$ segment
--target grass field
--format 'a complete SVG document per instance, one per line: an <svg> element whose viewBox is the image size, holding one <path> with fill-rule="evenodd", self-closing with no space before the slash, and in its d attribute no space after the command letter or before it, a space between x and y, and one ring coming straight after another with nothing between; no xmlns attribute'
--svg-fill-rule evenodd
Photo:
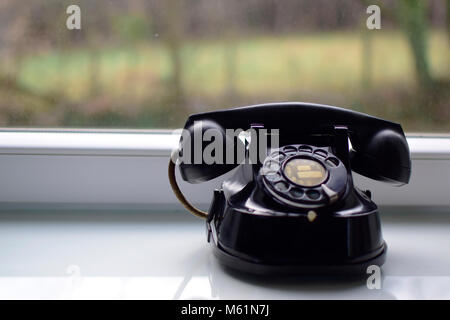
<svg viewBox="0 0 450 320"><path fill-rule="evenodd" d="M184 84L187 91L197 95L211 95L220 94L226 87L226 74L225 53L231 46L235 54L235 87L243 94L272 93L276 95L296 90L300 87L304 90L335 90L358 89L360 85L363 65L362 56L362 35L354 33L326 33L276 37L258 37L247 39L238 39L225 45L222 41L198 41L186 42L183 48L182 55L185 69ZM133 94L144 94L160 90L165 80L170 77L171 67L165 47L159 41L134 47L105 48L98 52L97 80L101 88L113 95L129 94L130 87L135 88ZM90 66L92 55L88 49L82 48L58 53L45 53L28 57L24 62L20 71L20 81L26 86L37 91L62 91L76 100L89 92ZM372 35L373 42L372 47L372 78L374 86L398 83L411 84L414 80L414 70L408 45L402 33L383 33ZM430 39L430 58L432 71L435 76L441 77L448 76L449 68L448 44L444 33L434 32Z"/></svg>
<svg viewBox="0 0 450 320"><path fill-rule="evenodd" d="M300 97L325 97L328 101L345 103L352 102L362 93L363 73L367 73L372 88L414 88L415 78L414 63L405 37L398 31L371 32L370 57L364 61L363 48L363 34L351 32L318 33L278 36L258 36L227 41L217 40L185 40L181 54L183 63L183 85L186 96L192 100L222 96L232 87L239 97L259 97L270 100L283 100ZM108 101L121 101L137 109L156 101L170 90L169 83L172 71L167 49L161 41L155 41L129 46L119 46L96 49L80 48L57 52L41 52L26 57L21 64L18 78L21 85L37 93L57 94L74 103L84 103L92 94L92 88L96 87L96 94L108 97ZM435 31L430 34L429 51L432 75L436 78L450 78L447 35L443 32Z"/></svg>

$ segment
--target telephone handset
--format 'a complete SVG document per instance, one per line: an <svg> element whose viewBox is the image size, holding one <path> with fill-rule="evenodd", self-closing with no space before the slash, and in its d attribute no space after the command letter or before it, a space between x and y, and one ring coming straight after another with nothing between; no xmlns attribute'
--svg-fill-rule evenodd
<svg viewBox="0 0 450 320"><path fill-rule="evenodd" d="M382 238L380 221L377 206L371 200L370 190L364 192L353 186L352 171L370 178L398 185L409 183L411 168L409 148L401 125L361 113L332 106L306 103L273 103L215 111L191 115L186 121L178 149L173 152L169 167L169 180L178 199L195 215L206 218L208 241L213 245L215 254L222 263L232 268L254 273L267 274L290 273L362 273L371 264L383 265L387 247ZM207 213L197 209L188 202L179 189L174 175L177 163L182 177L188 183L198 183L214 179L235 168L232 176L225 179L220 189L214 190L212 203Z"/></svg>

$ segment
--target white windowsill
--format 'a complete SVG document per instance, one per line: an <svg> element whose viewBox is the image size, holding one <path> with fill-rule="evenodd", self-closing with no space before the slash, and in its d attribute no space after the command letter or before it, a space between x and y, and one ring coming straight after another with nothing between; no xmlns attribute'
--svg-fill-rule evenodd
<svg viewBox="0 0 450 320"><path fill-rule="evenodd" d="M323 278L273 278L268 276L257 280L244 274L231 274L222 268L214 257L206 241L204 222L187 214L183 215L130 213L122 214L84 213L64 214L53 212L38 214L33 213L1 214L0 239L2 246L0 253L0 299L240 299L450 299L450 257L447 252L450 242L450 216L437 214L407 215L405 219L394 215L383 216L383 235L389 246L387 260L382 269L381 290L368 290L365 278L359 280Z"/></svg>
<svg viewBox="0 0 450 320"><path fill-rule="evenodd" d="M382 270L381 290L369 290L364 279L356 281L333 281L329 278L306 281L289 279L285 281L267 278L261 281L242 275L229 274L219 265L207 246L203 221L186 214L170 214L161 210L184 211L172 194L167 181L167 162L171 148L178 144L178 136L165 132L74 132L6 131L0 131L0 241L3 249L0 253L0 298L5 299L286 299L449 299L448 288L450 283L448 247L449 243L450 137L409 135L408 140L412 155L413 173L410 185L398 188L356 176L357 185L372 189L375 202L383 206L394 206L396 213L403 210L405 214L382 214L383 235L389 246L388 259ZM191 200L205 208L209 203L213 188L220 180L197 185L182 184L182 188ZM447 215L432 213L432 208L441 208ZM80 209L86 211L64 212L60 209ZM15 210L33 211L16 214ZM152 211L147 214L131 210ZM91 212L102 208L107 212Z"/></svg>

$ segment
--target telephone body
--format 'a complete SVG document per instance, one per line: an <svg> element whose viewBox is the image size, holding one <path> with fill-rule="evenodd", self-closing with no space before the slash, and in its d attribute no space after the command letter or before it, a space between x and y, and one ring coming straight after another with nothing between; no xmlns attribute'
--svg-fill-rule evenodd
<svg viewBox="0 0 450 320"><path fill-rule="evenodd" d="M195 126L201 123L202 134L209 129L217 130L222 141L224 154L236 156L238 144L246 150L245 161L233 163L196 163L192 161L178 162L182 179L191 183L199 183L213 179L231 170L233 174L225 179L219 189L214 190L209 211L202 216L206 219L207 240L213 245L215 255L221 263L231 268L255 274L359 274L364 273L369 265L382 265L385 261L387 246L383 239L377 205L372 201L370 191L359 190L353 183L352 171L373 179L399 185L408 184L411 171L410 152L401 125L361 113L332 106L306 103L273 103L194 114L187 119L184 130L191 134L181 139L176 156L193 150ZM265 158L255 162L249 161L248 152L252 148L253 139L231 138L225 134L226 129L238 129L276 131L278 135L278 146L269 146L264 150ZM188 203L176 185L175 176L172 171L171 183L178 197L190 211L197 210ZM206 142L197 150L204 151ZM193 152L189 157L194 160Z"/></svg>

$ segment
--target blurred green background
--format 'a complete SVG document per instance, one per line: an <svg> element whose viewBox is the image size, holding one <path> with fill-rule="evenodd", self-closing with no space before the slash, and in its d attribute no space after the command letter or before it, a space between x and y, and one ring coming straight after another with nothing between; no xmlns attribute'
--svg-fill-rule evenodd
<svg viewBox="0 0 450 320"><path fill-rule="evenodd" d="M449 0L346 1L260 0L157 0L126 0L68 1L46 0L22 1L2 0L0 6L0 126L25 127L172 128L182 126L188 114L212 109L276 101L305 101L342 106L399 122L409 131L450 132L450 109ZM66 25L66 7L75 3L81 7L82 30L67 30ZM366 26L368 4L378 4L381 8L382 30L368 30Z"/></svg>

